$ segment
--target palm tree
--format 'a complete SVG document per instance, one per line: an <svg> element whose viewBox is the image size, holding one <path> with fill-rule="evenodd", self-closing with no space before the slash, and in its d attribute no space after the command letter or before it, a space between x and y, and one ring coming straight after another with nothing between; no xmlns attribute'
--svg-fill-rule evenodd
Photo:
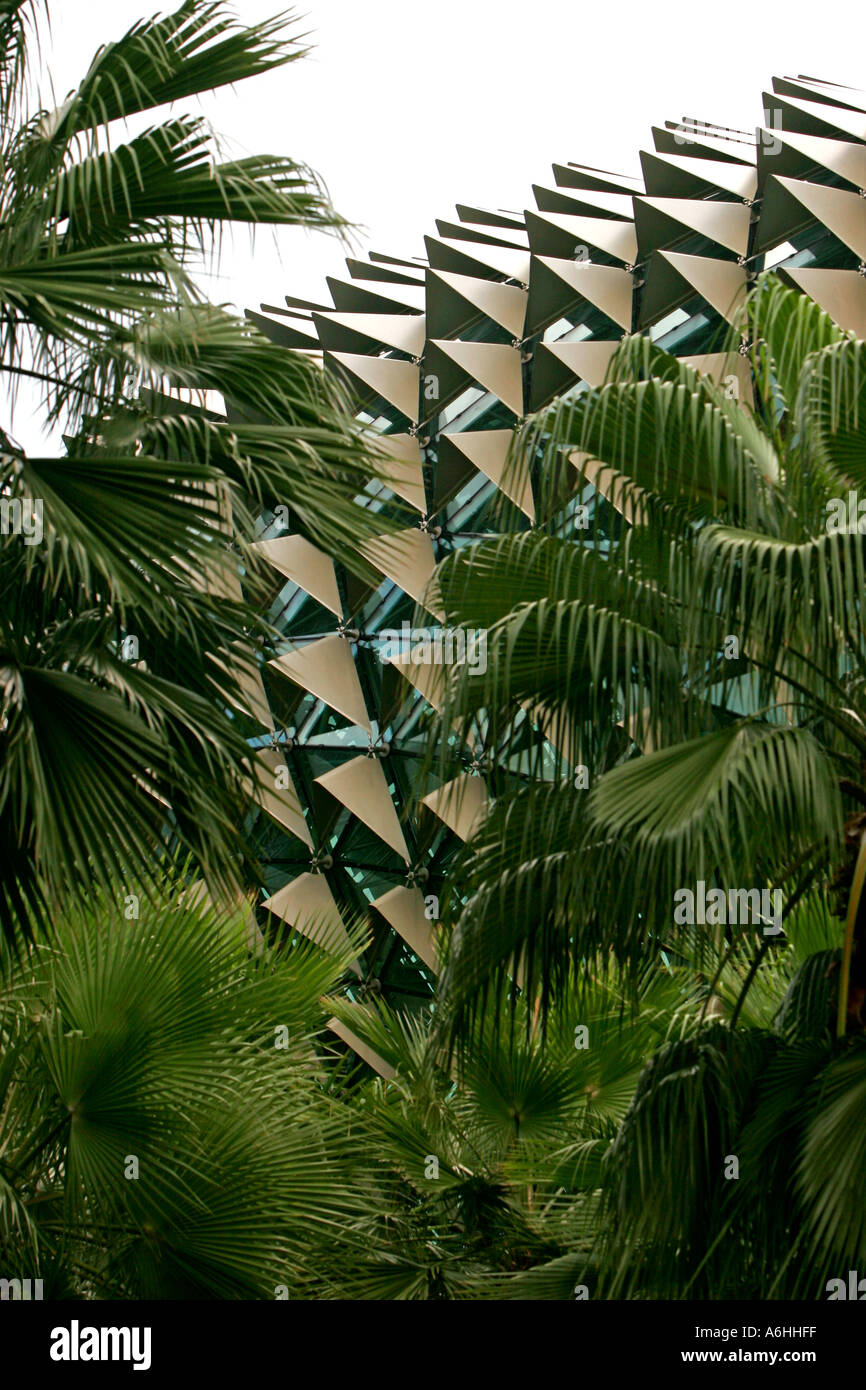
<svg viewBox="0 0 866 1390"><path fill-rule="evenodd" d="M585 989L585 962L597 959L624 990L647 969L690 955L713 995L726 971L735 997L693 1037L654 1054L609 1156L605 1189L612 1216L598 1266L600 1288L724 1297L737 1258L754 1244L752 1297L808 1287L816 1269L838 1275L866 1257L861 1207L866 1155L854 1117L862 1112L866 914L860 902L866 861L866 711L862 614L866 545L857 522L856 491L865 485L863 346L811 302L768 277L759 281L737 326L742 346L720 386L640 338L623 342L604 386L561 403L526 427L517 466L538 468L548 522L525 536L495 539L447 559L438 574L449 623L488 630L487 674L452 681L439 728L441 769L451 777L469 733L473 744L458 765L487 774L494 804L457 867L452 899L456 928L442 990L442 1031L465 1039L515 978L544 1015L570 991ZM806 910L818 920L784 1015L766 1014L759 1035L748 1025L750 1001L768 975L777 977ZM570 530L577 498L564 459L598 489L590 526ZM688 927L674 911L700 884L718 910ZM728 922L727 909L756 891L771 894L772 908ZM726 1155L740 1158L740 1180L721 1180Z"/></svg>
<svg viewBox="0 0 866 1390"><path fill-rule="evenodd" d="M321 1001L349 962L302 941L280 940L254 954L248 950L244 914L216 912L201 901L178 905L180 879L164 882L162 907L146 908L144 897L121 918L112 899L99 896L66 915L51 944L2 960L0 995L0 1247L4 1278L42 1279L44 1298L292 1298L308 1296L360 1253L353 1232L366 1213L363 1155L330 1088L319 1038L326 1015Z"/></svg>
<svg viewBox="0 0 866 1390"><path fill-rule="evenodd" d="M511 1034L488 1018L456 1067L440 1054L429 1011L403 1017L384 1003L332 999L332 1011L366 1049L382 1077L367 1075L344 1092L347 1106L354 1110L373 1172L366 1219L358 1229L363 1252L339 1276L339 1295L359 1299L484 1299L510 1297L570 1297L597 1240L601 1210L600 1174L603 1156L624 1120L648 1051L686 1031L701 1002L693 980L684 972L646 974L638 991L638 1008L629 1029L622 1029L623 998L597 973L581 999L574 994L552 1010L544 1035L522 999L514 1002L519 1027Z"/></svg>
<svg viewBox="0 0 866 1390"><path fill-rule="evenodd" d="M343 234L345 227L314 173L286 157L260 156L221 162L210 127L200 116L175 114L131 135L126 120L297 60L307 51L283 19L246 27L211 0L185 0L172 15L141 22L97 52L84 78L55 111L29 108L28 62L36 40L37 3L3 0L0 11L0 370L13 397L17 381L34 380L44 392L45 422L64 428L65 457L27 457L7 427L0 432L0 495L4 540L0 563L0 849L0 925L11 936L51 920L68 894L98 885L117 894L129 877L148 883L166 839L192 854L211 884L233 891L252 857L243 827L249 798L248 710L260 694L262 646L273 636L258 614L266 582L252 546L259 518L285 506L294 530L312 535L366 575L354 547L377 526L356 500L375 464L336 387L307 356L284 353L245 322L204 300L191 277L226 223L301 225Z"/></svg>

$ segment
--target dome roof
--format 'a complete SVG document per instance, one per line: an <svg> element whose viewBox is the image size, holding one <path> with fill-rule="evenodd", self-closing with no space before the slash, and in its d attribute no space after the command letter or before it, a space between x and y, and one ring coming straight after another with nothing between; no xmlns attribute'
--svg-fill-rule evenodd
<svg viewBox="0 0 866 1390"><path fill-rule="evenodd" d="M721 351L727 329L757 273L771 266L859 336L866 338L866 94L812 79L774 79L755 131L726 129L694 120L655 127L650 150L640 151L640 178L573 163L554 164L552 180L532 187L531 208L510 212L462 204L427 237L424 260L375 253L346 261L347 276L329 279L329 306L287 296L284 309L266 305L248 317L285 348L317 353L347 383L359 415L381 432L393 461L392 488L372 483L363 501L402 522L400 532L367 548L382 581L375 589L347 573L307 536L270 523L260 543L276 574L272 615L287 640L265 674L269 709L259 744L267 784L259 836L272 890L265 906L299 928L340 934L352 913L372 906L373 941L357 967L366 988L382 992L400 1007L422 1002L433 992L437 895L457 838L465 838L486 797L474 750L466 749L464 775L442 789L424 778L425 718L436 699L437 661L413 662L401 639L403 623L435 635L441 618L430 580L437 562L452 549L505 526L524 530L536 520L532 486L516 484L504 469L510 438L520 420L566 393L602 383L610 356L625 333L641 332L711 376L733 375L748 399L748 361ZM274 767L286 769L274 791Z"/></svg>

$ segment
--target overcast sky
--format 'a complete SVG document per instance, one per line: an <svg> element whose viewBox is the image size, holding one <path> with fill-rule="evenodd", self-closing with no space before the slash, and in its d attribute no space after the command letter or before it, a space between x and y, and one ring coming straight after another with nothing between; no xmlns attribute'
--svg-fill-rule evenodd
<svg viewBox="0 0 866 1390"><path fill-rule="evenodd" d="M534 205L531 183L552 184L551 163L572 160L631 174L639 173L638 149L651 147L650 125L687 116L752 130L761 119L761 94L773 75L808 75L866 88L866 9L861 0L783 0L761 6L702 0L666 7L626 0L588 8L562 0L310 0L298 9L316 50L302 62L205 99L204 110L237 153L287 153L314 166L323 176L340 213L363 226L359 247L409 256L421 255L436 216L451 217L456 202L518 210ZM242 307L281 301L284 293L326 298L325 275L343 271L341 249L331 237L288 229L259 236L253 251L244 230L227 243L213 298ZM151 0L50 0L53 34L45 55L59 96L76 84L97 46L119 36L130 23L160 7ZM252 22L276 13L280 0L234 0L235 13ZM24 424L16 419L16 432L24 443Z"/></svg>

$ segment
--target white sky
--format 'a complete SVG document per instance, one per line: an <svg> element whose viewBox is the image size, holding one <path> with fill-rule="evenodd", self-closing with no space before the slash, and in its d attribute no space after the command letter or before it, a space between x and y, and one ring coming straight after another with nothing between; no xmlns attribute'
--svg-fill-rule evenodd
<svg viewBox="0 0 866 1390"><path fill-rule="evenodd" d="M365 228L358 247L407 256L424 254L423 235L435 231L434 217L453 217L455 202L519 210L534 205L531 183L552 184L551 162L577 161L625 173L639 173L638 149L652 148L650 126L686 116L751 129L761 120L761 94L773 75L806 75L866 87L866 9L860 0L789 0L758 6L703 0L661 7L646 0L620 0L588 8L558 0L307 0L301 30L310 30L316 51L304 61L206 98L203 109L236 153L287 153L314 166L324 178L339 212ZM226 242L213 298L242 308L282 302L285 292L330 303L323 277L344 272L341 248L331 237L286 229L260 235L252 252L245 229ZM64 95L83 74L95 49L153 10L175 8L168 0L51 0L52 36L44 55L58 95ZM281 0L233 0L236 13L251 23L278 11ZM25 447L36 443L21 400L14 431Z"/></svg>

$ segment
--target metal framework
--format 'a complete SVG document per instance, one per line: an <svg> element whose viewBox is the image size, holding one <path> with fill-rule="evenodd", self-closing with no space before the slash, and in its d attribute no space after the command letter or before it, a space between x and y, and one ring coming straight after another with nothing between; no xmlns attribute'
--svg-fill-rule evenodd
<svg viewBox="0 0 866 1390"><path fill-rule="evenodd" d="M436 701L435 669L380 660L384 631L414 620L419 603L434 626L441 616L428 585L437 562L453 548L503 527L503 493L509 527L528 528L536 520L531 487L516 488L503 473L511 435L523 417L584 383L599 385L621 336L637 330L715 378L733 366L720 350L727 324L759 271L771 266L825 308L842 327L866 336L866 93L803 77L773 80L757 130L747 133L689 119L652 128L653 149L640 152L641 177L627 177L579 164L553 164L553 184L532 187L534 206L519 213L457 205L456 220L438 221L421 260L378 254L347 260L348 279L330 278L331 306L294 298L248 316L286 349L315 352L350 385L359 415L384 434L394 460L394 489L371 483L363 503L403 518L403 533L369 548L383 581L375 590L345 572L309 537L273 518L260 543L275 572L273 615L286 639L253 699L262 723L260 840L272 890L263 907L324 942L344 938L346 914L370 908L374 943L356 967L360 989L380 991L400 1007L420 1006L432 992L436 963L433 901L457 839L465 838L487 794L470 749L461 778L466 794L418 782L425 718ZM744 399L751 393L748 364L742 355L732 361ZM591 486L584 500L602 505Z"/></svg>

